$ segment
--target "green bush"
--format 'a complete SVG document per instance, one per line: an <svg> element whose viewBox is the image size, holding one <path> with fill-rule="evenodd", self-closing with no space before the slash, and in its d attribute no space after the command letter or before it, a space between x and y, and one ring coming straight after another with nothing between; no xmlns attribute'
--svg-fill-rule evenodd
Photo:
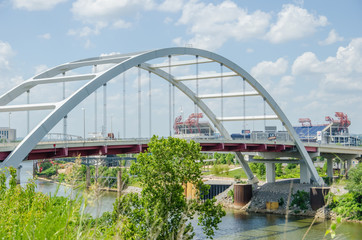
<svg viewBox="0 0 362 240"><path fill-rule="evenodd" d="M40 166L42 169L42 171L46 170L52 167L53 165L53 164L47 161L46 162L42 162L40 165Z"/></svg>
<svg viewBox="0 0 362 240"><path fill-rule="evenodd" d="M347 189L352 192L362 195L362 165L360 162L356 167L351 169L348 174L348 182L346 188Z"/></svg>
<svg viewBox="0 0 362 240"><path fill-rule="evenodd" d="M288 163L286 167L287 169L292 170L290 169L295 169L297 166L297 164L293 163Z"/></svg>
<svg viewBox="0 0 362 240"><path fill-rule="evenodd" d="M281 205L281 208L284 204L284 199L281 197L278 201L280 207Z"/></svg>
<svg viewBox="0 0 362 240"><path fill-rule="evenodd" d="M234 190L232 189L228 191L227 196L232 198L232 202L234 202Z"/></svg>
<svg viewBox="0 0 362 240"><path fill-rule="evenodd" d="M39 176L43 176L50 177L56 174L57 173L56 168L55 166L50 166L52 167L45 169L47 170L43 170L41 173L38 173Z"/></svg>
<svg viewBox="0 0 362 240"><path fill-rule="evenodd" d="M353 220L357 220L361 221L362 219L362 195L355 193L351 192L340 196L332 195L334 194L329 194L328 196L331 200L328 206L330 208L341 217Z"/></svg>
<svg viewBox="0 0 362 240"><path fill-rule="evenodd" d="M283 175L282 163L276 163L275 166L275 172L277 177L279 177Z"/></svg>
<svg viewBox="0 0 362 240"><path fill-rule="evenodd" d="M308 193L304 191L299 191L299 190L294 194L292 194L292 198L291 205L292 206L296 205L298 207L302 210L304 210L308 209L309 197L309 193Z"/></svg>
<svg viewBox="0 0 362 240"><path fill-rule="evenodd" d="M266 170L265 164L263 163L261 163L251 162L249 165L253 173L257 173L256 174L261 177L265 176Z"/></svg>

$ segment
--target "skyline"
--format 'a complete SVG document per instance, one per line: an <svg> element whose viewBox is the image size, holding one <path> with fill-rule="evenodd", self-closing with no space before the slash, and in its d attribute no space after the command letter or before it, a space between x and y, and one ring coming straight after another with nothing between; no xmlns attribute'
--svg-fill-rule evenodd
<svg viewBox="0 0 362 240"><path fill-rule="evenodd" d="M335 112L344 112L351 118L352 124L350 128L352 133L362 133L361 83L362 63L362 33L358 25L361 21L362 2L352 1L344 4L338 1L251 1L154 1L150 0L124 1L110 0L106 1L86 0L69 1L65 0L46 1L42 0L5 0L0 3L0 24L2 31L0 38L0 91L1 95L19 83L30 78L40 72L60 64L86 58L115 53L123 53L186 45L212 51L233 61L247 71L266 88L282 109L293 125L299 125L298 118L307 117L314 123L324 123L324 116L333 116ZM111 104L121 99L119 92L110 90L109 111L115 114L107 118L118 118L117 103ZM92 110L92 98L74 110L75 119L81 117L81 108L85 108L89 114ZM33 96L32 101L41 100L41 97L53 97L47 90L39 91L39 96ZM21 114L13 113L12 125L17 126L22 124ZM162 105L162 99L155 98L154 107L163 112L168 107ZM136 88L136 74L131 72L128 84L130 88ZM0 115L0 126L7 126L8 116L5 112ZM80 132L82 121L74 121L71 128L75 132ZM160 84L154 94L162 95L162 89L165 85ZM35 125L36 116L32 112L32 125ZM121 130L121 126L115 125L115 133ZM19 130L20 135L24 135L24 130Z"/></svg>

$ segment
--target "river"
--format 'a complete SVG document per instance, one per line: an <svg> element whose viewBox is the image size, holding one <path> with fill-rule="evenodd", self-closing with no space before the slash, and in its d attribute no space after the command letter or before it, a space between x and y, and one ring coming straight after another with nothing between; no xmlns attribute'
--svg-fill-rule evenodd
<svg viewBox="0 0 362 240"><path fill-rule="evenodd" d="M308 231L307 235L305 239L323 239L325 232L330 227L331 221L315 222L309 230L309 228L313 220L312 218L305 218L294 216L289 216L287 220L284 216L269 214L243 214L237 211L227 210L226 216L222 218L222 221L219 225L219 230L215 231L215 235L214 239L246 239L250 240L259 239L277 240L281 239L286 240L302 239L306 232ZM343 223L335 229L337 235L335 239L349 239L354 240L361 239L362 233L362 224L354 223ZM97 206L92 206L86 210L94 216L98 216L105 211L112 211L114 201L116 197L116 193L112 192L104 192ZM36 180L37 190L44 193L54 194L59 184L40 180ZM21 183L24 186L29 178L32 178L32 161L22 162ZM71 193L71 189L64 186L59 186L58 195L67 196ZM196 239L203 239L201 228L195 224Z"/></svg>

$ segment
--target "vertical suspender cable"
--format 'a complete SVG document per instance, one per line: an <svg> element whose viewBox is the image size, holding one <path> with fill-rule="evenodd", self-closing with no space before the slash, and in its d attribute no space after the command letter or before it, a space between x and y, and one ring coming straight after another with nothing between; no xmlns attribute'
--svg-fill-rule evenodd
<svg viewBox="0 0 362 240"><path fill-rule="evenodd" d="M67 139L67 116L68 115L64 116L63 121L63 136L65 142ZM63 101L65 98L65 81L63 81ZM65 76L65 72L64 71L62 75Z"/></svg>
<svg viewBox="0 0 362 240"><path fill-rule="evenodd" d="M107 101L106 103L107 99L107 94L106 90L107 88L107 84L105 84L107 83L103 84L103 131L104 137L107 137Z"/></svg>
<svg viewBox="0 0 362 240"><path fill-rule="evenodd" d="M264 102L264 132L266 129L265 130L266 127L266 100L267 99L263 98Z"/></svg>
<svg viewBox="0 0 362 240"><path fill-rule="evenodd" d="M126 86L126 77L124 72L123 74L123 138L126 138L126 88L125 90Z"/></svg>
<svg viewBox="0 0 362 240"><path fill-rule="evenodd" d="M199 94L199 78L198 80L199 76L199 66L198 61L199 57L200 56L196 55L196 75L195 73L196 77L196 98L198 98ZM196 102L195 103L195 107L194 105L195 109L194 112L195 112L197 116L198 114L198 106Z"/></svg>
<svg viewBox="0 0 362 240"><path fill-rule="evenodd" d="M97 103L98 105L97 100L97 88L94 92L95 101L94 110L94 128L95 126L94 130L96 136L97 134ZM97 65L94 65L94 72L97 73Z"/></svg>
<svg viewBox="0 0 362 240"><path fill-rule="evenodd" d="M149 71L149 136L151 139L152 135L152 109L151 109L152 107L152 103L151 99L152 101L151 88L151 71Z"/></svg>
<svg viewBox="0 0 362 240"><path fill-rule="evenodd" d="M246 80L244 76L243 79L243 115L244 119L243 126L244 132L243 134L244 138L244 142L246 138L245 133L246 135L246 119L245 121L246 113L246 103L245 88Z"/></svg>
<svg viewBox="0 0 362 240"><path fill-rule="evenodd" d="M223 85L223 65L224 64L220 63L220 72L221 76L220 74L221 86L220 85L221 89L221 99L220 97L221 101L221 118L223 122L223 115L224 111L223 106L224 102L223 104L223 96L224 92Z"/></svg>
<svg viewBox="0 0 362 240"><path fill-rule="evenodd" d="M169 80L169 136L172 136L171 127L172 120L171 117L171 55L168 56L169 64L168 68Z"/></svg>
<svg viewBox="0 0 362 240"><path fill-rule="evenodd" d="M30 130L30 122L29 124L30 120L30 111L27 111L27 134L29 134ZM30 90L27 90L27 104L30 104Z"/></svg>
<svg viewBox="0 0 362 240"><path fill-rule="evenodd" d="M138 138L141 138L141 69L139 64L138 67Z"/></svg>

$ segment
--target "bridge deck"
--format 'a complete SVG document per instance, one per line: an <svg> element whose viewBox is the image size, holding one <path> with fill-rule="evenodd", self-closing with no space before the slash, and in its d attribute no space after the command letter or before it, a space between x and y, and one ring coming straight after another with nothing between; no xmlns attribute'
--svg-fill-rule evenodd
<svg viewBox="0 0 362 240"><path fill-rule="evenodd" d="M62 141L54 142L40 142L30 153L27 159L30 160L52 158L81 156L137 153L145 151L148 146L148 139L129 139L127 140L103 140L81 141L70 141L66 142ZM241 140L222 140L195 140L201 144L202 151L209 152L279 152L297 152L295 145L291 142L256 142ZM353 154L362 155L362 147L343 146L328 144L329 145L306 144L306 148L309 153L324 153L347 154ZM3 161L16 147L18 143L6 143L0 145L0 161Z"/></svg>

